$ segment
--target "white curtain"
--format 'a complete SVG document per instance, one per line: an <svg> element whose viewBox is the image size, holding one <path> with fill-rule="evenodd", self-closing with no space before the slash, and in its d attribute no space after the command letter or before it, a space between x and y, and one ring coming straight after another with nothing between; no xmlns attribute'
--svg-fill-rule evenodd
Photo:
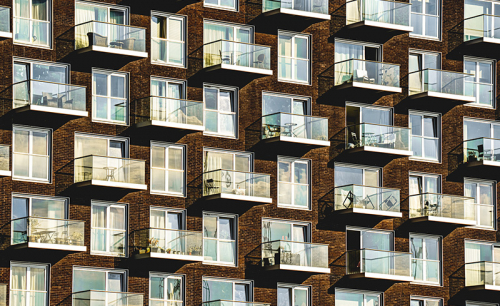
<svg viewBox="0 0 500 306"><path fill-rule="evenodd" d="M222 57L222 43L216 43L208 44L208 43L220 40L222 39L232 41L234 40L234 28L229 26L215 24L209 23L205 23L203 32L204 38L204 66L206 67L221 63Z"/></svg>
<svg viewBox="0 0 500 306"><path fill-rule="evenodd" d="M75 37L76 49L83 48L89 46L89 43L87 33L92 31L92 23L87 23L84 25L79 25L92 20L96 20L94 7L86 4L77 3L75 13L75 24L77 25L75 28Z"/></svg>
<svg viewBox="0 0 500 306"><path fill-rule="evenodd" d="M354 0L356 1L347 2L346 7L346 19L347 25L360 21L361 14L361 10L362 6L360 4L360 0Z"/></svg>

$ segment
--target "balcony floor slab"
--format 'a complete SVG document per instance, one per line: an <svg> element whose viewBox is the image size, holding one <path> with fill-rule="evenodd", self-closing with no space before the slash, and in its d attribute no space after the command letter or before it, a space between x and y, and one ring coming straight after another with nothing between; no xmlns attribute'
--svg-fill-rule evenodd
<svg viewBox="0 0 500 306"><path fill-rule="evenodd" d="M282 264L276 264L274 265L265 267L266 270L274 270L303 272L314 273L314 274L319 273L317 274L324 273L331 273L331 268L312 267L298 266L294 265Z"/></svg>
<svg viewBox="0 0 500 306"><path fill-rule="evenodd" d="M204 257L202 256L188 255L170 254L166 253L150 252L151 253L138 254L134 255L135 260L136 259L146 259L144 258L158 259L177 260L195 262L200 262L204 261Z"/></svg>
<svg viewBox="0 0 500 306"><path fill-rule="evenodd" d="M383 43L387 42L390 39L395 36L409 33L413 31L413 27L380 22L374 21L365 20L350 24L345 26L335 34L335 36L359 40L376 42Z"/></svg>
<svg viewBox="0 0 500 306"><path fill-rule="evenodd" d="M54 250L64 251L75 252L86 252L88 247L84 246L66 245L58 244L44 243L30 242L26 242L28 243L17 244L12 247L19 248L41 249Z"/></svg>

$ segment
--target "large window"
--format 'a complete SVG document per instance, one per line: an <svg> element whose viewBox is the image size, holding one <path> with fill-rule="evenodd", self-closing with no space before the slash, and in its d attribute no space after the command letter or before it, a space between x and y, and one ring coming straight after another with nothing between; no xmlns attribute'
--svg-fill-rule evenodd
<svg viewBox="0 0 500 306"><path fill-rule="evenodd" d="M361 306L381 306L383 301L382 294L377 292L363 291L347 289L335 288L335 304L338 305Z"/></svg>
<svg viewBox="0 0 500 306"><path fill-rule="evenodd" d="M441 157L441 120L440 115L436 114L413 112L415 111L410 111L410 124L412 136L412 144L413 154L412 159L419 159L433 161L440 161Z"/></svg>
<svg viewBox="0 0 500 306"><path fill-rule="evenodd" d="M310 224L308 223L291 221L268 219L263 219L262 224L262 242L280 241L305 242L310 242L311 237L310 232Z"/></svg>
<svg viewBox="0 0 500 306"><path fill-rule="evenodd" d="M293 208L310 209L310 161L306 160L286 157L278 157L278 204L281 206L285 206Z"/></svg>
<svg viewBox="0 0 500 306"><path fill-rule="evenodd" d="M151 192L158 193L164 193L176 196L185 196L185 149L186 149L185 145L153 142L151 145Z"/></svg>
<svg viewBox="0 0 500 306"><path fill-rule="evenodd" d="M382 182L381 175L381 168L358 165L336 163L334 168L335 172L334 180L335 182L335 186L342 186L349 185L353 184L358 185L376 187L381 187Z"/></svg>
<svg viewBox="0 0 500 306"><path fill-rule="evenodd" d="M390 231L369 229L367 228L357 228L353 227L347 229L347 244L346 246L347 250L356 250L365 249L385 251L394 251L394 232Z"/></svg>
<svg viewBox="0 0 500 306"><path fill-rule="evenodd" d="M366 60L373 61L381 61L382 57L382 45L378 44L361 42L341 39L335 39L335 63L343 62L352 59Z"/></svg>
<svg viewBox="0 0 500 306"><path fill-rule="evenodd" d="M215 262L225 264L236 265L237 257L237 246L236 242L237 226L236 216L232 215L224 215L208 213L204 213L203 218L203 235L204 245L203 250L206 263L207 262Z"/></svg>
<svg viewBox="0 0 500 306"><path fill-rule="evenodd" d="M97 255L120 256L127 256L128 242L127 230L128 226L127 204L100 202L93 201L91 207L91 253Z"/></svg>
<svg viewBox="0 0 500 306"><path fill-rule="evenodd" d="M412 254L412 276L414 277L416 282L440 285L441 283L441 237L435 236L415 234L410 234L410 251Z"/></svg>
<svg viewBox="0 0 500 306"><path fill-rule="evenodd" d="M185 46L186 38L186 17L179 15L170 15L154 12L152 15L151 27L152 47L151 45L152 54L151 59L154 64L160 64L184 67L186 66Z"/></svg>
<svg viewBox="0 0 500 306"><path fill-rule="evenodd" d="M19 126L15 125L13 128L13 178L18 179L34 181L49 182L51 178L51 141L52 131L48 129L44 129L36 127Z"/></svg>
<svg viewBox="0 0 500 306"><path fill-rule="evenodd" d="M184 293L184 276L177 274L169 274L163 273L151 272L150 277L149 306L183 306L185 294Z"/></svg>
<svg viewBox="0 0 500 306"><path fill-rule="evenodd" d="M410 0L411 6L411 21L410 23L413 28L413 32L411 32L411 36L426 38L431 39L441 39L441 0Z"/></svg>
<svg viewBox="0 0 500 306"><path fill-rule="evenodd" d="M253 282L248 280L237 280L218 278L203 278L202 296L203 302L217 301L219 300L243 302L253 302Z"/></svg>
<svg viewBox="0 0 500 306"><path fill-rule="evenodd" d="M73 267L73 291L74 293L92 290L110 292L126 292L127 284L126 282L127 278L127 274L125 270L115 269L109 269L85 267Z"/></svg>
<svg viewBox="0 0 500 306"><path fill-rule="evenodd" d="M264 116L273 114L278 113L284 113L302 115L310 115L310 98L306 97L264 92L263 94L263 98L262 115Z"/></svg>
<svg viewBox="0 0 500 306"><path fill-rule="evenodd" d="M279 31L278 34L278 80L285 82L295 82L309 84L310 82L310 74L311 66L310 62L311 58L311 46L310 44L311 36L303 34L294 33Z"/></svg>
<svg viewBox="0 0 500 306"><path fill-rule="evenodd" d="M204 5L208 7L212 7L217 8L229 10L237 10L238 8L238 0L204 0Z"/></svg>
<svg viewBox="0 0 500 306"><path fill-rule="evenodd" d="M495 194L496 182L490 181L466 178L464 181L464 195L475 199L476 209L476 226L491 229L496 229L496 198Z"/></svg>
<svg viewBox="0 0 500 306"><path fill-rule="evenodd" d="M311 305L311 291L309 286L305 286L290 284L278 284L277 293L277 304L280 306L293 306L298 305L303 306L307 306Z"/></svg>
<svg viewBox="0 0 500 306"><path fill-rule="evenodd" d="M43 306L48 305L49 277L49 264L11 262L10 269L10 306Z"/></svg>
<svg viewBox="0 0 500 306"><path fill-rule="evenodd" d="M85 134L75 134L75 158L91 155L101 156L108 157L127 158L129 155L128 147L129 143L127 138L117 137L111 137L99 135Z"/></svg>
<svg viewBox="0 0 500 306"><path fill-rule="evenodd" d="M52 39L52 28L51 23L52 15L51 0L14 0L14 6L13 10L14 18L14 41L18 43L27 44L44 47L51 47Z"/></svg>
<svg viewBox="0 0 500 306"><path fill-rule="evenodd" d="M418 297L413 297L412 295L411 299L410 306L442 306L443 301L439 298Z"/></svg>
<svg viewBox="0 0 500 306"><path fill-rule="evenodd" d="M409 195L415 195L425 193L441 193L441 176L439 175L424 173L410 173L409 180L410 184L409 189Z"/></svg>
<svg viewBox="0 0 500 306"><path fill-rule="evenodd" d="M464 58L464 72L470 74L474 75L474 83L470 84L473 89L476 101L468 105L476 105L488 107L495 107L494 101L495 93L494 83L495 77L494 70L495 72L495 62L491 60L485 59Z"/></svg>
<svg viewBox="0 0 500 306"><path fill-rule="evenodd" d="M123 72L99 70L95 69L92 72L92 111L94 120L115 124L128 124L128 74Z"/></svg>
<svg viewBox="0 0 500 306"><path fill-rule="evenodd" d="M205 125L205 133L211 135L236 138L238 134L238 116L237 93L237 89L210 85L204 85Z"/></svg>

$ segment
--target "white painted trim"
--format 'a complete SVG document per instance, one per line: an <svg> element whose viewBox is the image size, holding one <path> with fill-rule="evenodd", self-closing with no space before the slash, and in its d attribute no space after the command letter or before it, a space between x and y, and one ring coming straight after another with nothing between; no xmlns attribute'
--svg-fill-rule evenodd
<svg viewBox="0 0 500 306"><path fill-rule="evenodd" d="M360 88L374 90L384 92L402 93L402 89L401 87L397 87L381 85L368 83L360 82L352 81L354 82L347 82L340 85L337 85L339 89L350 88Z"/></svg>
<svg viewBox="0 0 500 306"><path fill-rule="evenodd" d="M427 97L432 98L436 98L454 100L462 101L467 102L475 102L476 97L472 97L460 95L451 94L428 91L427 92L417 93L419 94L410 95L411 100L412 99L427 98Z"/></svg>
<svg viewBox="0 0 500 306"><path fill-rule="evenodd" d="M458 224L470 226L475 226L477 221L473 220L471 221L462 219L434 216L421 216L423 217L411 218L412 223L413 222L423 222L427 221L432 222L449 223L454 224Z"/></svg>
<svg viewBox="0 0 500 306"><path fill-rule="evenodd" d="M12 32L6 32L0 31L0 37L7 38L13 38L13 36Z"/></svg>
<svg viewBox="0 0 500 306"><path fill-rule="evenodd" d="M137 51L129 50L114 48L105 47L93 45L86 48L80 49L77 51L80 53L88 52L91 51L107 53L116 54L135 57L146 58L148 57L148 53L146 52Z"/></svg>
<svg viewBox="0 0 500 306"><path fill-rule="evenodd" d="M350 274L349 277L352 278L362 278L379 279L390 280L398 282L412 282L414 281L414 277L410 276L401 276L384 274L374 273L369 273L365 272L365 273Z"/></svg>
<svg viewBox="0 0 500 306"><path fill-rule="evenodd" d="M88 248L85 246L77 246L62 244L41 243L31 242L26 242L28 243L24 244L26 247L31 248L49 249L56 250L77 251L85 252Z"/></svg>
<svg viewBox="0 0 500 306"><path fill-rule="evenodd" d="M239 195L223 193L218 194L210 195L204 197L208 200L212 200L223 199L229 200L246 201L253 202L268 203L268 204L272 203L272 198L259 197L251 196Z"/></svg>
<svg viewBox="0 0 500 306"><path fill-rule="evenodd" d="M114 187L119 188L130 189L147 190L147 185L145 184L137 184L129 183L117 182L109 181L95 180L90 180L84 181L77 183L77 186L86 186L90 185L93 186Z"/></svg>
<svg viewBox="0 0 500 306"><path fill-rule="evenodd" d="M150 252L150 253L145 254L143 255L145 255L150 258L171 259L177 260L194 261L200 261L200 262L204 261L204 257L202 254L201 256L187 255L171 254L154 252ZM138 256L142 256L143 254L141 254Z"/></svg>
<svg viewBox="0 0 500 306"><path fill-rule="evenodd" d="M382 153L389 154L407 156L412 156L414 151L410 150L402 150L396 149L384 148L368 146L363 146L358 148L348 149L349 150L354 150L359 149L366 152Z"/></svg>
<svg viewBox="0 0 500 306"><path fill-rule="evenodd" d="M44 106L30 104L30 105L16 109L16 112L22 112L31 110L32 111L37 111L44 112L61 114L68 115L86 117L88 117L88 112L86 111L73 110L69 109L60 108Z"/></svg>
<svg viewBox="0 0 500 306"><path fill-rule="evenodd" d="M158 120L150 120L137 124L138 127L149 126L154 126L167 127L181 129L193 130L200 131L204 131L204 125L200 125L185 124L179 123L169 122Z"/></svg>
<svg viewBox="0 0 500 306"><path fill-rule="evenodd" d="M276 264L272 266L270 266L266 269L271 270L281 270L296 271L303 272L322 273L331 273L331 269L329 268L314 267L302 266L293 265L281 264Z"/></svg>
<svg viewBox="0 0 500 306"><path fill-rule="evenodd" d="M273 71L271 69L255 68L241 66L237 65L233 65L221 63L221 64L206 67L206 69L211 70L215 70L220 69L238 71L250 73L260 74L267 75L273 75Z"/></svg>
<svg viewBox="0 0 500 306"><path fill-rule="evenodd" d="M310 145L320 146L329 147L330 145L330 141L324 140L316 140L304 138L294 137L283 136L279 136L265 139L266 142L288 142L305 144Z"/></svg>
<svg viewBox="0 0 500 306"><path fill-rule="evenodd" d="M398 218L402 218L402 212L396 212L377 210L372 209L354 208L350 208L346 209L341 209L336 211L340 214L354 213L355 214L366 214L380 216L384 216Z"/></svg>
<svg viewBox="0 0 500 306"><path fill-rule="evenodd" d="M388 23L379 22L375 21L364 20L359 22L348 25L349 28L354 28L364 26L382 28L390 30L395 30L405 32L413 32L413 29L414 30L412 26L405 26Z"/></svg>
<svg viewBox="0 0 500 306"><path fill-rule="evenodd" d="M328 14L326 14L311 12L299 10L284 8L279 8L274 10L266 12L265 14L267 15L271 15L270 17L275 14L283 14L299 16L303 17L310 18L325 20L331 20L331 16Z"/></svg>
<svg viewBox="0 0 500 306"><path fill-rule="evenodd" d="M4 170L0 170L0 176L11 176L11 171Z"/></svg>

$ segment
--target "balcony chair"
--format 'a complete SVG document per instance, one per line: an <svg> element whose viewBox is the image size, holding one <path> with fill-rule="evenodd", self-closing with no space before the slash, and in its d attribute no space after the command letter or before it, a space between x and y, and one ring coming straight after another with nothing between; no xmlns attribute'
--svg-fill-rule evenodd
<svg viewBox="0 0 500 306"><path fill-rule="evenodd" d="M253 62L254 66L261 68L264 68L264 64L265 60L266 59L265 54L259 54L257 58L257 61Z"/></svg>
<svg viewBox="0 0 500 306"><path fill-rule="evenodd" d="M89 42L89 45L94 45L99 46L108 47L107 40L109 39L107 38L108 37L92 32L87 33L87 34Z"/></svg>
<svg viewBox="0 0 500 306"><path fill-rule="evenodd" d="M351 143L348 143L348 149L356 148L361 146L361 144L358 139L357 136L356 132L351 132Z"/></svg>
<svg viewBox="0 0 500 306"><path fill-rule="evenodd" d="M219 50L219 53L222 65L223 64L232 64L232 53L231 56L224 55L223 57L222 50Z"/></svg>
<svg viewBox="0 0 500 306"><path fill-rule="evenodd" d="M368 73L366 70L358 69L354 71L356 71L356 81L360 81L362 82L374 84L375 82L375 78L369 78Z"/></svg>
<svg viewBox="0 0 500 306"><path fill-rule="evenodd" d="M430 203L429 201L425 201L424 204L424 208L423 208L426 213L427 211L427 215L435 215L437 213L439 205L438 203Z"/></svg>
<svg viewBox="0 0 500 306"><path fill-rule="evenodd" d="M209 195L218 193L219 187L215 186L215 182L213 178L209 178L205 180L205 182L204 187L207 194Z"/></svg>
<svg viewBox="0 0 500 306"><path fill-rule="evenodd" d="M388 211L392 209L393 207L397 206L398 202L397 197L396 199L392 193L391 195L384 200L380 205L380 209L381 211L384 204L386 205Z"/></svg>
<svg viewBox="0 0 500 306"><path fill-rule="evenodd" d="M267 124L269 125L265 125L264 130L264 134L266 139L280 136L280 126Z"/></svg>
<svg viewBox="0 0 500 306"><path fill-rule="evenodd" d="M392 133L388 133L381 135L381 143L383 147L388 148L393 148L395 147L396 139L396 134Z"/></svg>

